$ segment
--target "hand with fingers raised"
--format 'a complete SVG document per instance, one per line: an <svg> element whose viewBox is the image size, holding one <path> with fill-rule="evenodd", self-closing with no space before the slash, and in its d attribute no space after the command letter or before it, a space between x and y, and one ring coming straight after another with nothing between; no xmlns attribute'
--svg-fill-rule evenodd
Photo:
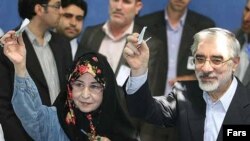
<svg viewBox="0 0 250 141"><path fill-rule="evenodd" d="M149 50L147 45L145 41L142 41L140 47L136 47L138 46L138 38L139 34L137 33L133 33L133 34L128 36L127 38L127 42L123 52L123 55L126 60L128 64L131 68L131 75L134 76L138 76L143 74L147 71L148 67L149 55Z"/></svg>
<svg viewBox="0 0 250 141"><path fill-rule="evenodd" d="M21 77L24 76L25 76L26 70L26 50L25 45L22 38L22 35L21 35L17 37L15 31L10 31L1 37L0 41L4 46L3 51L4 49L4 53L14 65L16 74Z"/></svg>

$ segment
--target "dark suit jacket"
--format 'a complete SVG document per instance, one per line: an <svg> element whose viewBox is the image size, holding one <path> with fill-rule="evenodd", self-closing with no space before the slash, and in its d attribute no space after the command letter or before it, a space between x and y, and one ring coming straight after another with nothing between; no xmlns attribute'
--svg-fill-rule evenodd
<svg viewBox="0 0 250 141"><path fill-rule="evenodd" d="M173 91L166 97L158 97L158 100L155 100L151 95L148 88L148 84L146 82L134 95L127 95L126 99L130 115L136 117L144 119L147 121L158 125L167 127L172 126L177 126L179 135L179 140L184 141L202 141L204 132L204 126L206 110L206 104L203 98L203 91L199 87L197 81L184 81L176 84ZM238 85L234 96L232 100L223 122L223 125L232 124L250 124L250 97L249 92L250 90L245 88L239 80ZM223 133L221 128L218 136L217 141L222 141L222 137Z"/></svg>
<svg viewBox="0 0 250 141"><path fill-rule="evenodd" d="M177 76L187 75L194 74L194 70L189 70L187 69L187 65L188 57L191 56L191 52L190 48L193 42L193 38L194 34L204 29L215 26L215 23L210 19L193 11L189 10L188 9L187 15L184 26L179 48L177 64ZM162 73L162 80L157 83L156 92L157 93L152 95L163 94L164 94L166 84L166 80L168 68L168 54L172 52L168 52L168 44L166 32L166 27L165 14L163 10L147 15L141 17L136 20L136 23L140 25L147 26L147 30L151 32L153 34L159 39L163 42L164 53L162 57L166 67L162 67L160 68Z"/></svg>
<svg viewBox="0 0 250 141"><path fill-rule="evenodd" d="M0 52L0 121L3 127L4 135L6 141L23 141L30 140L29 136L27 135L22 127L21 123L15 114L12 107L11 102L12 95L13 91L14 77L14 66L3 53L3 49L1 47ZM26 33L24 31L23 35L23 39L26 46L27 54L27 69L29 74L34 81L37 87L43 104L47 105L51 105L48 87L38 59L33 47ZM66 85L66 72L69 68L72 62L72 58L70 46L69 42L64 38L55 33L51 32L52 37L49 43L54 56L59 76L60 84L60 88L63 89Z"/></svg>
<svg viewBox="0 0 250 141"><path fill-rule="evenodd" d="M164 81L165 79L166 74L163 68L166 68L166 59L161 57L166 53L164 53L165 49L163 47L163 43L154 36L151 34L146 30L145 34L144 39L151 36L152 37L147 43L149 47L150 52L149 67L149 81L151 90L153 91L158 89L158 82ZM86 28L85 32L84 32L80 42L80 45L78 49L76 54L76 58L79 57L82 53L90 50L98 52L103 39L104 39L105 35L105 34L102 29L103 24L95 26ZM122 55L121 57L117 68L115 73L117 77L119 69L122 65L127 65L125 60ZM142 28L142 27L135 24L133 29L133 33L134 32L140 33ZM153 92L154 95L157 92Z"/></svg>

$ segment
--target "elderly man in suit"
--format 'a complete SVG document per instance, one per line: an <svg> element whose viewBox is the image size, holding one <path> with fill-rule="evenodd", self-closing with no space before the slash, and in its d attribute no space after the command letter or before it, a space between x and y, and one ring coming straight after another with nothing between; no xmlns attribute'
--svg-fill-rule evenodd
<svg viewBox="0 0 250 141"><path fill-rule="evenodd" d="M29 74L32 78L38 88L39 93L43 104L48 105L52 105L58 94L60 90L65 89L66 81L66 72L70 66L72 62L72 57L70 48L70 44L66 38L62 37L56 33L50 31L49 29L56 27L59 21L60 16L61 12L61 0L19 0L18 2L19 14L23 19L27 18L31 21L27 26L22 34L23 39L26 46L27 54L27 69ZM27 134L23 128L20 121L15 114L13 108L11 104L11 100L13 92L14 74L14 67L10 60L3 54L3 48L0 48L0 95L0 122L2 125L4 136L6 141L26 141L31 139ZM5 41L0 40L4 44Z"/></svg>
<svg viewBox="0 0 250 141"><path fill-rule="evenodd" d="M240 56L241 58L239 66L235 74L242 82L245 86L246 85L250 86L250 61L249 63L250 57L250 20L250 0L247 0L246 3L243 13L242 18L241 28L236 32L236 36L240 43L241 47L241 51Z"/></svg>
<svg viewBox="0 0 250 141"><path fill-rule="evenodd" d="M194 69L192 61L192 57L190 47L193 41L193 35L203 29L215 26L215 23L209 18L187 8L191 0L169 0L164 10L159 11L140 17L136 21L137 24L148 26L148 30L152 33L159 39L163 42L162 48L164 49L162 58L162 67L160 68L162 77L158 79L157 83L153 84L153 90L152 94L157 95L167 95L171 90L174 83L178 80L191 80L196 79L194 73ZM165 141L165 138L167 131L162 129L159 129L150 125L147 125L148 131L145 130L147 135L152 134L151 137L147 137L146 141L150 141L159 137L159 141Z"/></svg>
<svg viewBox="0 0 250 141"><path fill-rule="evenodd" d="M127 68L126 63L122 56L122 51L125 45L126 41L126 37L134 32L139 32L142 30L142 26L138 26L134 21L135 18L138 14L143 5L141 0L132 0L129 2L122 0L109 0L109 20L103 24L87 27L82 36L80 43L80 48L77 50L76 57L80 55L87 50L97 51L106 56L112 68L116 75L120 73L128 76L128 73L125 73L124 68ZM159 45L162 44L160 41L155 38L153 38L147 42L150 44L157 44L150 49L152 58L157 56L157 53L161 52ZM122 86L126 80L120 80L120 78L117 78L119 86ZM147 38L151 35L146 31L144 38ZM155 60L152 64L159 64ZM160 59L159 57L159 61L161 61Z"/></svg>
<svg viewBox="0 0 250 141"><path fill-rule="evenodd" d="M224 125L250 125L250 119L249 115L250 111L250 90L245 87L234 75L240 60L239 54L240 50L240 45L234 34L227 30L219 28L208 28L197 33L194 37L194 42L192 46L192 54L194 58L195 72L198 81L184 81L175 83L173 90L169 95L153 98L148 88L147 77L148 46L144 43L140 48L136 50L140 53L134 53L137 38L136 34L128 37L128 43L124 50L124 55L131 68L131 76L128 81L126 87L126 99L130 115L135 117L140 118L157 125L165 127L172 126L177 126L179 140L184 141L223 141L223 130L225 130Z"/></svg>

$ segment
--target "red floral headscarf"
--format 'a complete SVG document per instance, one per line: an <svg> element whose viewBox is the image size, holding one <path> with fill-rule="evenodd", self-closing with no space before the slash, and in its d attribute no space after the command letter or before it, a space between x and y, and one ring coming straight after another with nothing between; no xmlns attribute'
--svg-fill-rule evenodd
<svg viewBox="0 0 250 141"><path fill-rule="evenodd" d="M61 125L68 136L69 136L70 140L86 140L87 137L89 141L96 140L98 136L104 136L112 139L113 134L115 125L113 124L116 118L117 111L122 111L118 103L117 98L119 92L118 87L116 83L115 75L106 58L106 57L98 53L93 52L89 52L84 54L79 58L74 63L69 73L66 86L67 90L60 93L57 99L54 104L57 108L58 117ZM78 78L85 73L89 73L93 75L97 82L104 86L103 93L103 99L101 105L95 110L88 113L81 112L75 105L72 96L72 82L78 79Z"/></svg>
<svg viewBox="0 0 250 141"><path fill-rule="evenodd" d="M75 124L75 115L73 109L73 107L75 107L74 103L72 99L72 88L70 83L75 81L76 80L82 75L86 73L90 73L97 81L98 82L105 88L105 80L102 72L103 72L101 67L100 66L99 61L97 57L92 55L88 55L90 56L85 56L78 59L78 61L74 64L76 64L73 68L73 70L71 74L69 75L67 87L68 94L67 101L66 105L67 104L69 108L69 111L66 117L66 121L69 125L71 123Z"/></svg>

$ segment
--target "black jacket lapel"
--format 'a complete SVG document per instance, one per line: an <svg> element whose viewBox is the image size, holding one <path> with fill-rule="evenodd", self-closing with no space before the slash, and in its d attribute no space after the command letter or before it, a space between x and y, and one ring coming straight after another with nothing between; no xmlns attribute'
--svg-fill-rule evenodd
<svg viewBox="0 0 250 141"><path fill-rule="evenodd" d="M23 36L24 42L26 46L27 54L27 68L29 73L32 77L34 79L39 82L45 87L47 87L47 84L43 73L42 70L41 66L34 49L33 46L30 41L25 31L23 34Z"/></svg>
<svg viewBox="0 0 250 141"><path fill-rule="evenodd" d="M187 105L188 119L191 132L191 136L193 140L194 141L201 141L203 140L204 132L204 128L206 112L206 104L203 98L203 91L199 88L198 83L196 80L196 85L190 85L188 89L186 96L190 98L186 98L190 100Z"/></svg>
<svg viewBox="0 0 250 141"><path fill-rule="evenodd" d="M237 124L235 125L246 124L250 125L250 100L249 91L247 91L246 87L245 89L238 79L238 86L234 96L229 107L224 119L223 124L221 128L218 136L217 141L222 141L223 139L223 125L232 125Z"/></svg>

